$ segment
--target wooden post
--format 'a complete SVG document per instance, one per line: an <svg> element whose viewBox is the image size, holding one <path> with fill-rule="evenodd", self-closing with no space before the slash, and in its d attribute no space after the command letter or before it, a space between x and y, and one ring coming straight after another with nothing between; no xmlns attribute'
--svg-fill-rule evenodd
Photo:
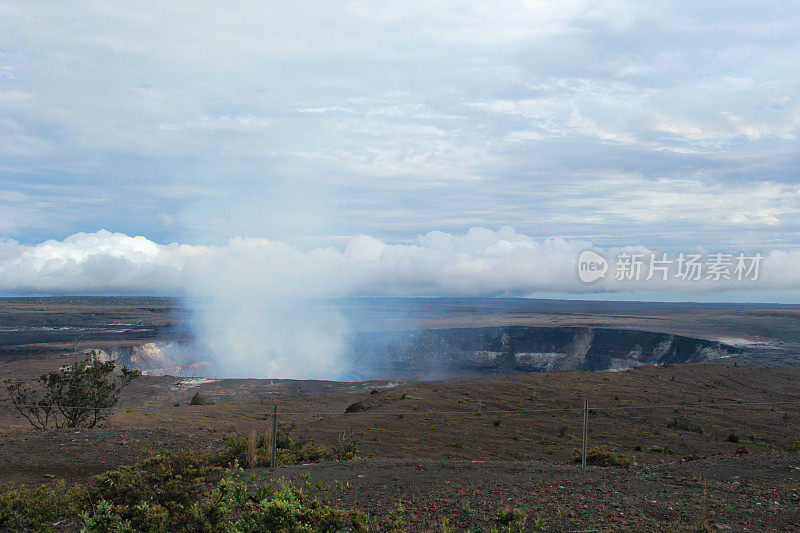
<svg viewBox="0 0 800 533"><path fill-rule="evenodd" d="M274 405L273 414L272 432L271 439L271 461L270 465L271 469L274 469L276 465L276 451L277 429L277 405Z"/></svg>
<svg viewBox="0 0 800 533"><path fill-rule="evenodd" d="M582 443L581 464L581 468L584 469L586 468L587 437L588 411L588 400L584 400L583 420Z"/></svg>

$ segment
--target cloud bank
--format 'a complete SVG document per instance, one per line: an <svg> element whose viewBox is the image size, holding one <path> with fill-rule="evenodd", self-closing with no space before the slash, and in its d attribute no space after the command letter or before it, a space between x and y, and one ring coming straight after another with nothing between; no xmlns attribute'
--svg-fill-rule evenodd
<svg viewBox="0 0 800 533"><path fill-rule="evenodd" d="M684 294L738 290L762 291L800 288L800 251L760 251L764 256L758 280L686 281L675 279L662 280L618 281L611 276L592 285L580 282L577 271L577 259L581 251L592 248L611 258L622 252L647 254L653 251L641 246L597 250L589 241L562 239L535 239L505 226L497 231L477 227L459 235L434 230L405 243L392 243L365 235L337 240L336 245L305 248L262 238L233 238L223 245L158 244L144 237L104 231L75 234L63 240L24 245L9 239L0 240L0 292L11 294L112 293L175 294L216 297L271 297L275 298L373 296L532 296L556 293L584 295L600 292L610 294L634 291L668 291ZM707 250L734 253L742 250Z"/></svg>
<svg viewBox="0 0 800 533"><path fill-rule="evenodd" d="M200 1L83 3L78 5L9 0L0 3L0 235L30 242L108 227L164 242L195 242L195 235L220 228L219 235L278 236L269 228L243 222L231 232L225 217L207 217L208 206L241 204L243 197L264 206L286 185L316 191L326 200L329 226L342 235L368 234L392 243L435 228L460 235L475 226L498 228L506 224L535 237L574 236L607 247L639 242L654 246L797 245L800 228L800 185L797 174L800 139L799 7L793 2L560 1L507 0L456 4L438 0L399 2L302 2L302 6L244 1L231 5Z"/></svg>

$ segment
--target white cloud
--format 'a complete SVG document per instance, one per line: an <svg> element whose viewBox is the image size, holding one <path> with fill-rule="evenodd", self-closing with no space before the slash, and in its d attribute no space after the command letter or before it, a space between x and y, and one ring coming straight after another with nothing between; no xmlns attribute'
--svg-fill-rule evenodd
<svg viewBox="0 0 800 533"><path fill-rule="evenodd" d="M123 234L100 231L92 234L81 233L73 235L61 241L50 240L34 245L22 245L12 240L0 240L0 290L10 292L58 293L105 292L109 293L170 292L183 290L186 286L181 272L187 261L202 255L204 248L178 245L159 245L143 237L131 237Z"/></svg>
<svg viewBox="0 0 800 533"><path fill-rule="evenodd" d="M496 231L476 227L461 235L435 231L420 236L411 243L397 244L363 235L350 238L343 248L327 247L302 250L281 242L255 238L232 238L223 246L157 244L145 238L104 231L76 234L61 241L51 240L28 246L9 240L0 241L0 291L11 293L179 293L218 298L243 297L444 296L522 296L540 293L564 293L585 294L602 290L610 293L637 290L675 291L679 293L706 291L800 289L800 251L765 251L761 278L748 284L680 281L620 282L609 279L595 285L582 284L577 278L577 256L592 244L581 240L534 239L506 227ZM650 253L646 247L627 247L627 252ZM608 257L615 257L622 249L603 250Z"/></svg>
<svg viewBox="0 0 800 533"><path fill-rule="evenodd" d="M606 235L608 245L624 243L636 219L637 241L657 245L685 244L697 236L699 206L711 203L717 213L702 222L705 244L725 242L753 227L769 228L770 233L749 234L751 246L770 236L796 244L798 227L794 196L800 112L796 6L678 5L668 2L507 1L455 4L436 0L393 4L368 2L306 3L304 7L246 1L224 6L210 2L129 3L113 1L76 7L10 0L0 4L0 171L4 189L29 196L30 202L0 196L0 234L27 242L109 226L162 241L196 235L208 225L206 203L235 204L238 198L267 200L276 189L297 187L324 191L336 234L367 234L402 239L437 228L463 232L473 225L512 225L531 235ZM627 192L610 176L640 175ZM580 213L597 198L589 227ZM662 215L652 212L659 193L667 206ZM682 221L663 236L661 220ZM719 198L733 201L731 213L711 201ZM224 235L247 233L238 227Z"/></svg>
<svg viewBox="0 0 800 533"><path fill-rule="evenodd" d="M743 230L753 227L768 227L790 222L800 217L800 186L766 182L760 182L738 185L710 184L698 179L671 179L665 178L651 181L635 174L600 177L583 189L584 195L571 199L568 206L564 206L564 216L585 217L593 218L599 224L615 219L619 223L640 224L644 223L689 222L696 228L704 226L726 226Z"/></svg>

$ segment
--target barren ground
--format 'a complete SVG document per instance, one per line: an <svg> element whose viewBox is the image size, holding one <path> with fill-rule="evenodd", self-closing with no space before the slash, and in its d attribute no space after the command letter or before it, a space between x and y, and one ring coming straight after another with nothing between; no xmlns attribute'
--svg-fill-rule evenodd
<svg viewBox="0 0 800 533"><path fill-rule="evenodd" d="M544 520L549 530L696 530L705 526L736 531L794 531L800 529L800 368L738 364L689 364L611 372L566 372L529 374L475 381L342 383L282 380L224 380L201 383L170 377L142 377L129 388L105 428L35 432L7 406L0 407L0 482L48 483L57 478L90 483L97 473L137 459L144 443L178 447L221 447L226 433L267 430L273 405L277 405L280 422L295 426L291 433L338 446L344 440L357 443L361 460L247 470L257 483L283 475L340 504L361 508L383 517L398 501L404 503L407 521L414 530L438 529L443 517L450 517L452 526L480 530L490 527L499 507L516 507ZM137 342L160 334L155 322L175 320L139 304L131 307L81 311L86 326L95 319L99 333L77 340L78 344ZM723 335L792 344L797 311L781 309L749 311L752 321L736 330L734 318L722 318L705 309L706 324L695 315L694 335L719 324ZM6 343L0 365L0 377L29 378L73 359L71 343L49 337L46 342ZM636 456L636 465L625 468L591 466L584 472L571 461L573 450L579 446L583 399L590 400L589 442ZM75 309L47 309L40 303L20 304L17 316L0 305L0 326L28 317L32 323L63 324ZM579 319L598 322L645 321L641 314L630 318L595 315ZM665 313L651 320L676 327L682 321L675 313ZM133 332L108 333L110 321L131 323ZM194 393L202 392L214 405L188 406ZM357 414L344 415L345 408L358 400L367 408ZM136 313L157 315L136 327ZM452 319L464 323L476 320L476 315L458 316ZM573 321L577 318L553 316L553 320ZM728 442L733 432L740 442ZM174 322L165 331L177 332ZM529 321L544 320L534 313Z"/></svg>

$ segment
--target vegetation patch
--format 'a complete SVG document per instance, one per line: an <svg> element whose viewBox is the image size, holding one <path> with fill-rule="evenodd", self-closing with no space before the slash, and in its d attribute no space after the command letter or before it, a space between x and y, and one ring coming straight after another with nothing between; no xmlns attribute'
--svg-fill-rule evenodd
<svg viewBox="0 0 800 533"><path fill-rule="evenodd" d="M52 524L62 521L77 521L80 514L89 506L88 495L85 488L79 485L68 487L62 480L54 484L36 487L20 486L9 484L0 487L0 529L5 530L30 531L47 531L52 529Z"/></svg>
<svg viewBox="0 0 800 533"><path fill-rule="evenodd" d="M56 528L96 533L112 531L157 533L170 531L289 532L367 531L367 517L362 511L336 508L311 497L302 490L283 480L254 488L241 481L241 471L236 466L221 470L210 453L190 450L173 451L160 449L150 452L142 462L98 475L96 487L87 489L78 485L68 489L63 483L35 488L5 486L0 494L0 527L11 530L34 531L50 531Z"/></svg>
<svg viewBox="0 0 800 533"><path fill-rule="evenodd" d="M604 446L598 446L587 450L586 457L587 464L594 464L600 466L612 466L627 467L633 464L636 458L634 455L629 455L608 449ZM581 462L581 451L577 449L573 451L573 462Z"/></svg>
<svg viewBox="0 0 800 533"><path fill-rule="evenodd" d="M688 431L703 434L704 432L703 428L684 417L676 417L666 423L667 427L678 430Z"/></svg>
<svg viewBox="0 0 800 533"><path fill-rule="evenodd" d="M525 511L517 509L511 509L501 508L498 512L496 519L501 527L500 529L494 528L492 532L514 533L524 531L527 515Z"/></svg>
<svg viewBox="0 0 800 533"><path fill-rule="evenodd" d="M341 436L339 445L335 448L306 438L290 436L293 426L289 425L279 425L277 429L276 442L276 465L303 464L331 460L348 460L357 458L359 453L356 442L345 434ZM234 462L248 467L269 466L271 458L271 436L268 432L261 435L252 434L248 436L232 434L226 437L226 450L217 455L217 459L220 464L229 464Z"/></svg>

